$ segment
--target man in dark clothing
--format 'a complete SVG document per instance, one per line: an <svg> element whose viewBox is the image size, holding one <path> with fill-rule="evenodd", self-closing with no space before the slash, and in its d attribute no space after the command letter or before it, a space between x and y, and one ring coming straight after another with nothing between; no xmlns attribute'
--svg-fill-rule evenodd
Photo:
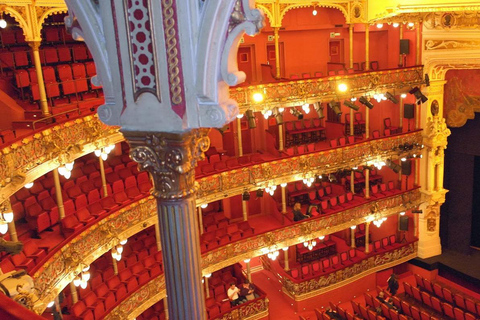
<svg viewBox="0 0 480 320"><path fill-rule="evenodd" d="M255 286L247 280L245 280L241 288L240 289L240 297L247 301L254 300L258 295L257 296L254 292L255 290Z"/></svg>
<svg viewBox="0 0 480 320"><path fill-rule="evenodd" d="M304 215L301 211L301 204L297 202L294 206L293 209L293 215L294 221L301 221L301 220L309 218L309 216L308 215Z"/></svg>
<svg viewBox="0 0 480 320"><path fill-rule="evenodd" d="M388 286L388 290L391 294L393 297L397 292L399 287L399 283L398 283L396 274L392 273L388 280L387 281Z"/></svg>

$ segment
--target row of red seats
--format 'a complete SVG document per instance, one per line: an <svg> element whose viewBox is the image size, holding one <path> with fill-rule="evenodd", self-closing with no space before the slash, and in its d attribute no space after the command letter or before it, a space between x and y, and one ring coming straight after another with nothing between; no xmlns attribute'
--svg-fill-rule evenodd
<svg viewBox="0 0 480 320"><path fill-rule="evenodd" d="M87 47L81 44L78 44L73 46L49 47L43 48L39 50L40 61L42 65L64 63L69 64L79 62L93 63L93 59ZM0 51L0 67L13 70L18 69L30 68L34 67L34 61L32 57L31 50L27 47L17 47Z"/></svg>
<svg viewBox="0 0 480 320"><path fill-rule="evenodd" d="M24 34L23 30L21 28L17 28L15 27L11 28L9 27L8 29L4 29L0 30L0 37L1 47L8 47L18 45L27 45Z"/></svg>
<svg viewBox="0 0 480 320"><path fill-rule="evenodd" d="M376 310L373 308L367 305L365 306L356 302L352 300L351 302L352 304L355 315L363 319L368 320L385 320L386 318L381 315L377 314ZM405 318L400 320L407 320L406 316Z"/></svg>
<svg viewBox="0 0 480 320"><path fill-rule="evenodd" d="M303 265L299 268L291 268L290 273L291 277L295 280L306 280L314 278L320 275L326 274L338 269L340 269L353 264L357 262L361 259L357 254L356 249L350 249L350 250L322 259L322 260L309 263Z"/></svg>
<svg viewBox="0 0 480 320"><path fill-rule="evenodd" d="M126 244L121 260L117 262L118 274L114 275L114 270L112 264L112 259L108 253L99 258L92 264L91 269L93 275L87 288L79 290L79 294L80 300L70 308L73 315L82 319L86 317L89 319L100 319L108 312L129 295L152 279L158 276L162 273L162 259L161 252L157 252L153 255L142 256L139 260L136 253L132 248L139 244L145 244L145 240L151 238L152 228L137 235ZM141 235L146 236L142 239Z"/></svg>
<svg viewBox="0 0 480 320"><path fill-rule="evenodd" d="M379 184L377 183L382 183L383 177L377 173L377 170L372 169L374 170L370 170L369 175L369 179L370 185ZM364 184L365 182L365 176L363 171L359 172L360 171L354 171L354 184ZM346 183L349 187L351 179L351 175L346 175L345 177ZM393 181L391 181L392 185L393 187Z"/></svg>
<svg viewBox="0 0 480 320"><path fill-rule="evenodd" d="M473 314L469 312L466 312L457 306L455 308L453 301L450 304L448 301L442 302L438 297L432 296L426 291L422 291L418 288L413 286L406 282L404 282L405 294L412 297L417 301L428 307L432 308L436 311L450 318L458 320L473 320L478 318L476 317L477 311Z"/></svg>
<svg viewBox="0 0 480 320"><path fill-rule="evenodd" d="M24 242L23 250L18 254L3 258L0 262L0 268L4 274L11 271L24 269L28 272L36 265L42 262L42 261L46 256L48 252L49 248L47 247L39 247L33 240L29 240Z"/></svg>
<svg viewBox="0 0 480 320"><path fill-rule="evenodd" d="M442 284L437 282L433 283L429 279L424 278L417 274L414 274L417 285L422 291L426 291L431 294L435 295L436 297L449 303L452 305L469 312L480 317L480 301L476 301L470 297L468 297L458 292L452 292L449 288L442 286Z"/></svg>
<svg viewBox="0 0 480 320"><path fill-rule="evenodd" d="M353 320L354 319L362 319L358 316L356 316L352 314L347 310L343 308L339 305L337 305L329 301L330 309L335 312L343 319ZM317 309L315 309L316 314L318 319L319 315L321 319L332 319L325 311L321 312ZM322 313L324 314L319 314Z"/></svg>
<svg viewBox="0 0 480 320"><path fill-rule="evenodd" d="M42 67L42 70L47 98L67 97L80 93L84 93L93 90L100 89L101 87L96 86L91 82L91 78L96 75L96 70L93 62L79 63L58 65L57 67L47 66ZM36 69L30 68L27 70L18 70L15 72L16 86L22 90L22 94L24 98L27 96L23 91L24 88L28 88L28 93L32 100L36 101L40 99L40 95Z"/></svg>
<svg viewBox="0 0 480 320"><path fill-rule="evenodd" d="M285 130L286 134L285 137L286 145L295 145L316 142L326 139L325 132L325 128L322 126L321 119L317 118L312 119L308 119L295 121L285 122Z"/></svg>
<svg viewBox="0 0 480 320"><path fill-rule="evenodd" d="M241 157L228 158L225 156L220 157L220 154L211 155L209 161L200 161L195 168L195 173L196 177L205 176L229 170L237 169L255 164L261 163L264 161L263 157L259 154L246 155Z"/></svg>
<svg viewBox="0 0 480 320"><path fill-rule="evenodd" d="M165 320L166 318L164 307L164 300L161 300L153 305L149 308L144 311L143 313L136 317L136 320Z"/></svg>
<svg viewBox="0 0 480 320"><path fill-rule="evenodd" d="M405 319L405 314L407 313L402 314L401 307L401 302L399 298L394 296L389 298L391 298L396 309L391 307L375 298L368 293L364 293L366 304L371 309L377 310L381 310L382 316L388 319L392 320L396 320ZM422 312L429 316L426 320L430 320L431 316L415 307L414 311L415 315L418 311L419 316ZM363 309L359 308L361 314ZM439 320L434 318L432 320ZM408 304L405 306L409 307Z"/></svg>
<svg viewBox="0 0 480 320"><path fill-rule="evenodd" d="M125 205L131 202L139 199L147 195L152 186L147 173L144 172L138 175L138 182L134 175L127 178L124 186L122 179L114 183L113 194L102 198L97 188L89 192L87 198L83 193L78 195L77 201L82 198L82 204L77 204L77 208L75 215L69 215L62 219L62 231L66 237L81 229L87 224L104 215L119 208L119 206ZM143 194L138 186L143 186Z"/></svg>
<svg viewBox="0 0 480 320"><path fill-rule="evenodd" d="M201 251L204 252L212 250L216 248L241 239L246 238L254 234L254 230L247 221L244 221L231 224L226 227L218 229L215 231L206 232L201 235Z"/></svg>

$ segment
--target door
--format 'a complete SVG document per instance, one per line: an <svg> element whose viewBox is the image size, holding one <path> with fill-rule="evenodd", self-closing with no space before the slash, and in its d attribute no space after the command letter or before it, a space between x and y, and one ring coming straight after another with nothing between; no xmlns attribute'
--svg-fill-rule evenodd
<svg viewBox="0 0 480 320"><path fill-rule="evenodd" d="M246 78L245 83L250 84L256 81L254 53L253 46L240 46L238 50L237 57L238 69L246 74Z"/></svg>
<svg viewBox="0 0 480 320"><path fill-rule="evenodd" d="M333 63L344 63L344 46L343 39L336 39L334 40L330 40L329 43L329 50L330 62Z"/></svg>
<svg viewBox="0 0 480 320"><path fill-rule="evenodd" d="M275 45L273 44L268 44L267 47L267 60L268 64L272 66L272 69L275 76L276 74L276 64ZM280 75L281 77L285 77L285 64L284 51L284 47L283 42L280 42L279 45L280 66Z"/></svg>

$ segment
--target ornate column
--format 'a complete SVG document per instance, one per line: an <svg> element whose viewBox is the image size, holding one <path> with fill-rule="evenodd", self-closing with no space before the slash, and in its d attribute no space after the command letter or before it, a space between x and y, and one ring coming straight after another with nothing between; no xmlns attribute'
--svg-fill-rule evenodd
<svg viewBox="0 0 480 320"><path fill-rule="evenodd" d="M210 296L209 287L209 279L211 275L212 274L207 274L207 276L206 274L204 278L205 288L205 293L207 300Z"/></svg>
<svg viewBox="0 0 480 320"><path fill-rule="evenodd" d="M157 200L164 269L170 309L175 310L172 319L187 319L196 314L198 320L205 318L204 294L201 279L200 251L198 226L195 202L195 177L194 170L197 159L209 148L209 142L204 129L195 129L184 133L165 133L123 132L131 146L131 156L133 160L139 163L141 169L149 171L152 176L154 183L153 194Z"/></svg>
<svg viewBox="0 0 480 320"><path fill-rule="evenodd" d="M369 177L370 175L370 169L367 167L364 172L365 172L364 177L365 175L365 198L368 199L370 198L370 189L369 191L370 185Z"/></svg>
<svg viewBox="0 0 480 320"><path fill-rule="evenodd" d="M365 109L365 139L369 139L369 121L370 123L369 116L370 110L367 106Z"/></svg>
<svg viewBox="0 0 480 320"><path fill-rule="evenodd" d="M47 101L45 86L41 64L39 52L39 48L41 44L40 40L27 42L32 49L32 54L34 62L37 77L38 87L40 99L40 106L43 116L50 116L50 113Z"/></svg>
<svg viewBox="0 0 480 320"><path fill-rule="evenodd" d="M237 138L238 146L237 155L240 156L238 157L243 156L243 147L242 136L241 119L237 118L236 120L237 128Z"/></svg>
<svg viewBox="0 0 480 320"><path fill-rule="evenodd" d="M104 166L104 162L101 156L100 158L99 156L100 177L101 176L102 183L103 197L107 197L108 196L108 192L106 178Z"/></svg>
<svg viewBox="0 0 480 320"><path fill-rule="evenodd" d="M64 218L65 216L64 204L63 200L62 189L60 182L59 174L58 172L58 168L53 169L53 174L55 189L56 201L58 209L59 217L60 220Z"/></svg>
<svg viewBox="0 0 480 320"><path fill-rule="evenodd" d="M370 251L369 243L370 243L369 235L369 231L370 221L367 221L365 224L365 253L369 253Z"/></svg>
<svg viewBox="0 0 480 320"><path fill-rule="evenodd" d="M76 287L72 281L71 283L70 281L69 286L72 298L72 302L74 305L77 301L78 303L78 295Z"/></svg>
<svg viewBox="0 0 480 320"><path fill-rule="evenodd" d="M248 259L244 261L246 265L246 268L247 278L251 283L251 274L250 259Z"/></svg>
<svg viewBox="0 0 480 320"><path fill-rule="evenodd" d="M195 0L153 1L89 1L65 0L69 10L65 22L74 39L83 39L92 53L97 67L97 77L103 88L105 104L98 108L98 117L107 125L119 126L130 145L132 159L139 163L140 169L149 171L154 181L152 194L156 197L170 318L174 320L205 320L206 316L201 272L199 236L195 199L195 178L194 169L197 161L208 148L207 128L221 128L236 119L238 112L237 102L229 98L229 86L235 86L245 80L245 73L239 71L236 59L239 42L245 33L252 36L258 33L265 23L261 12L253 7L253 2L248 0L201 1Z"/></svg>
<svg viewBox="0 0 480 320"><path fill-rule="evenodd" d="M279 31L280 27L274 27L274 37L275 47L276 71L276 78L278 79L281 77L280 62L279 35Z"/></svg>
<svg viewBox="0 0 480 320"><path fill-rule="evenodd" d="M355 238L355 234L356 226L352 226L351 228L350 226L351 234L351 248L356 248Z"/></svg>
<svg viewBox="0 0 480 320"><path fill-rule="evenodd" d="M446 81L433 79L430 83L430 87L421 89L426 91L424 94L428 96L429 100L422 107L422 127L424 130L424 137L423 142L425 147L422 151L422 155L419 168L421 174L419 178L422 193L424 194L426 199L425 204L421 206L423 214L418 215L418 253L420 258L426 258L441 254L441 245L439 233L440 215L440 207L445 201L445 195L449 191L443 188L443 178L444 150L447 146L447 139L450 134L450 132L443 117L444 87Z"/></svg>
<svg viewBox="0 0 480 320"><path fill-rule="evenodd" d="M416 23L416 65L421 65L421 53L422 49L421 42L421 22L417 22L419 23Z"/></svg>
<svg viewBox="0 0 480 320"><path fill-rule="evenodd" d="M289 265L289 249L287 246L285 251L285 248L283 248L284 254L284 269L285 271L289 271L290 270Z"/></svg>
<svg viewBox="0 0 480 320"><path fill-rule="evenodd" d="M355 180L355 173L353 169L350 174L350 189L352 193L355 193L355 187L354 189L355 183L354 178Z"/></svg>
<svg viewBox="0 0 480 320"><path fill-rule="evenodd" d="M160 251L162 250L161 246L161 242L160 229L158 221L157 222L154 226L155 226L155 236L156 240L157 250Z"/></svg>
<svg viewBox="0 0 480 320"><path fill-rule="evenodd" d="M279 151L283 151L284 149L284 126L283 124L279 124L278 127L278 133L279 147Z"/></svg>
<svg viewBox="0 0 480 320"><path fill-rule="evenodd" d="M286 192L287 184L285 183L283 183L279 186L281 186L282 206L282 213L285 214L287 213L287 207Z"/></svg>
<svg viewBox="0 0 480 320"><path fill-rule="evenodd" d="M203 219L202 208L200 206L197 208L198 216L199 226L199 230L200 234L203 234L203 228L204 230L203 223Z"/></svg>
<svg viewBox="0 0 480 320"><path fill-rule="evenodd" d="M248 220L248 201L246 201L242 199L242 206L243 220L246 221Z"/></svg>

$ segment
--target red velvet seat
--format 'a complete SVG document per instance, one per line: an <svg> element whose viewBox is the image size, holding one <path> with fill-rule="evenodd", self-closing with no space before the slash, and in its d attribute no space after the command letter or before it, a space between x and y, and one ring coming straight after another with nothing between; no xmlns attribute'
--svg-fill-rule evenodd
<svg viewBox="0 0 480 320"><path fill-rule="evenodd" d="M29 258L34 259L35 263L37 263L42 259L46 257L47 253L47 248L45 247L38 247L38 246L34 241L30 240L24 242L24 244L23 251L27 258Z"/></svg>
<svg viewBox="0 0 480 320"><path fill-rule="evenodd" d="M28 223L31 230L35 230L38 234L51 226L50 218L47 212L41 208L41 206L37 203L35 203L30 206L26 208L26 219Z"/></svg>
<svg viewBox="0 0 480 320"><path fill-rule="evenodd" d="M22 252L19 253L11 256L11 260L15 267L18 268L25 269L28 273L35 265L34 259L30 258L29 258Z"/></svg>
<svg viewBox="0 0 480 320"><path fill-rule="evenodd" d="M89 210L85 207L78 209L76 213L76 214L78 221L82 223L87 224L94 221L95 219L95 217L91 215Z"/></svg>
<svg viewBox="0 0 480 320"><path fill-rule="evenodd" d="M66 238L67 237L68 237L82 228L83 228L83 224L79 221L75 215L70 215L68 216L67 216L61 220L62 227L62 231Z"/></svg>

